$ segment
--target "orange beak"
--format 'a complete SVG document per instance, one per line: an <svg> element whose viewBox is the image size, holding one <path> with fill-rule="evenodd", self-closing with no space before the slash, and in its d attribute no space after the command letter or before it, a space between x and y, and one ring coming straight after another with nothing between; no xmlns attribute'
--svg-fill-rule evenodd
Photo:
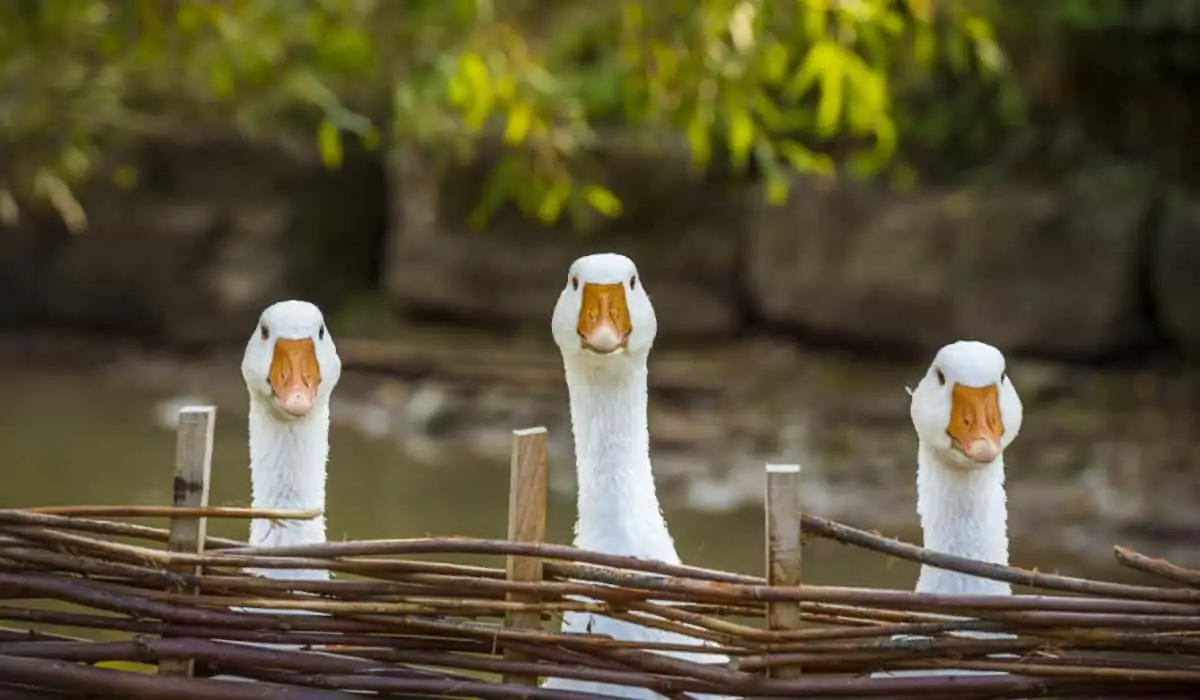
<svg viewBox="0 0 1200 700"><path fill-rule="evenodd" d="M585 283L582 294L577 330L584 347L598 353L607 354L625 346L632 331L632 327L623 284L619 283L605 285Z"/></svg>
<svg viewBox="0 0 1200 700"><path fill-rule="evenodd" d="M1004 430L1003 422L1000 411L997 385L973 388L956 384L952 390L950 420L946 433L952 438L952 447L960 451L973 461L984 464L994 461L1001 453L1001 440Z"/></svg>
<svg viewBox="0 0 1200 700"><path fill-rule="evenodd" d="M317 390L321 377L313 339L276 339L269 375L269 382L282 409L291 415L299 417L307 414L315 404Z"/></svg>

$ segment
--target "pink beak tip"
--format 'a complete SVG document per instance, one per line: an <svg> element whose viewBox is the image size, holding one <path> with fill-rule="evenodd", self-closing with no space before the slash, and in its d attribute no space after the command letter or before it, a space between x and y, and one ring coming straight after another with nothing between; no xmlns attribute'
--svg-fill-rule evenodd
<svg viewBox="0 0 1200 700"><path fill-rule="evenodd" d="M312 409L313 403L309 396L300 392L293 392L285 398L281 403L282 407L289 413L296 415L305 415Z"/></svg>
<svg viewBox="0 0 1200 700"><path fill-rule="evenodd" d="M989 463L995 460L999 456L1000 452L999 446L995 441L984 438L978 438L969 445L966 451L967 456L977 462L984 463Z"/></svg>
<svg viewBox="0 0 1200 700"><path fill-rule="evenodd" d="M602 326L588 336L585 341L588 346L599 352L611 352L615 350L619 347L621 341L617 334L610 328L606 326Z"/></svg>

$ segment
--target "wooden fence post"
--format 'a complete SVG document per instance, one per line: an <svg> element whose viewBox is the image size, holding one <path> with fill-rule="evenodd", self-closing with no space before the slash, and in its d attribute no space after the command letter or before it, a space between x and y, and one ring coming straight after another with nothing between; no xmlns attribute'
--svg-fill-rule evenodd
<svg viewBox="0 0 1200 700"><path fill-rule="evenodd" d="M766 464L765 528L766 532L766 577L769 585L792 586L802 585L801 512L801 467L797 464ZM769 630L795 630L801 627L801 604L797 602L772 602L767 604L767 626ZM774 669L766 668L767 676L779 678L796 678L802 674L799 666L790 666Z"/></svg>
<svg viewBox="0 0 1200 700"><path fill-rule="evenodd" d="M508 524L508 537L509 541L539 543L543 541L546 527L548 478L547 447L548 432L543 426L513 431ZM506 561L507 580L513 581L536 582L543 580L542 559L509 555ZM505 626L509 628L542 630L541 613L508 611L505 616ZM504 674L503 682L537 687L537 676ZM540 599L536 594L509 592L507 600L535 603ZM505 658L520 659L520 654L505 649Z"/></svg>
<svg viewBox="0 0 1200 700"><path fill-rule="evenodd" d="M216 411L216 406L190 406L180 409L177 435L173 489L173 506L208 507ZM207 519L203 517L175 517L170 518L168 549L173 552L202 553L204 549ZM193 675L194 660L160 660L158 672L164 675ZM202 571L200 566L182 566L180 572L198 574Z"/></svg>

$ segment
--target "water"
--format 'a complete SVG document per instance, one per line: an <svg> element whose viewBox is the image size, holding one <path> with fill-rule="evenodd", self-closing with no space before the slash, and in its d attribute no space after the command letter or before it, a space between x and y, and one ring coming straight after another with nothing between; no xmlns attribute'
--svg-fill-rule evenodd
<svg viewBox="0 0 1200 700"><path fill-rule="evenodd" d="M175 434L155 416L168 411L159 403L171 397L126 387L96 372L54 372L5 377L7 400L0 403L0 444L5 445L6 483L0 501L3 507L81 504L170 504ZM368 438L354 429L335 425L331 431L331 454L327 499L329 540L457 535L503 539L506 533L508 466L467 454L448 459L436 468L414 462L393 441ZM713 515L677 505L665 509L681 555L690 564L759 574L763 568L762 513L747 508ZM216 429L210 505L249 506L245 411L220 406ZM824 564L812 570L811 582L908 586L915 575L904 562L888 566L881 558L818 542L808 551ZM551 494L546 538L551 542L570 543L575 503L567 496ZM243 521L210 520L210 534L245 539L247 527Z"/></svg>
<svg viewBox="0 0 1200 700"><path fill-rule="evenodd" d="M120 373L62 369L32 371L2 376L6 400L0 403L0 444L4 445L6 483L0 495L0 507L80 504L170 504L174 442L169 401L197 383L182 377L156 389L131 386ZM435 467L411 457L398 441L370 436L344 425L333 426L327 510L329 540L454 535L503 538L506 530L508 471L504 460L484 459L466 450L445 452ZM696 509L664 488L665 513L685 563L760 575L763 569L763 516L759 508L745 507L717 512ZM226 382L203 384L219 406L210 504L215 505L249 505L244 386L233 372ZM805 578L808 583L911 588L917 573L914 565L818 539L805 547ZM575 509L571 493L551 493L547 540L569 544ZM1015 561L1047 571L1063 569L1064 553L1052 550L1035 551L1017 547ZM210 522L210 534L245 538L245 521L217 520ZM463 561L498 564L497 560L462 557Z"/></svg>

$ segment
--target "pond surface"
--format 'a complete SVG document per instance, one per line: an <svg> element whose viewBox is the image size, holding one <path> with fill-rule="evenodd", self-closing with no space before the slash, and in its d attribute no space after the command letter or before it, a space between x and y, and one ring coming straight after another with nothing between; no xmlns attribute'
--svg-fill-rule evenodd
<svg viewBox="0 0 1200 700"><path fill-rule="evenodd" d="M171 426L174 408L187 400L180 392L194 392L199 381L207 398L219 405L211 501L212 505L249 505L244 388L236 374L222 380L188 378L184 373L153 388L130 385L121 371L44 369L5 376L6 400L0 403L0 442L4 447L6 483L0 495L0 507L78 504L170 504L174 437ZM480 457L478 451L445 446L435 462L415 458L398 440L366 434L363 430L334 421L327 506L329 540L457 535L502 538L506 529L508 472L505 460ZM761 575L763 566L763 516L759 507L707 509L678 494L691 484L686 476L672 479L663 491L664 510L685 563ZM916 566L829 542L814 541L805 549L805 574L807 583L911 588L915 580ZM548 541L570 543L574 501L569 487L551 492ZM1085 570L1062 551L1017 546L1013 561L1047 570ZM210 523L210 533L244 539L247 527L242 521L217 520ZM912 539L912 531L897 533Z"/></svg>

